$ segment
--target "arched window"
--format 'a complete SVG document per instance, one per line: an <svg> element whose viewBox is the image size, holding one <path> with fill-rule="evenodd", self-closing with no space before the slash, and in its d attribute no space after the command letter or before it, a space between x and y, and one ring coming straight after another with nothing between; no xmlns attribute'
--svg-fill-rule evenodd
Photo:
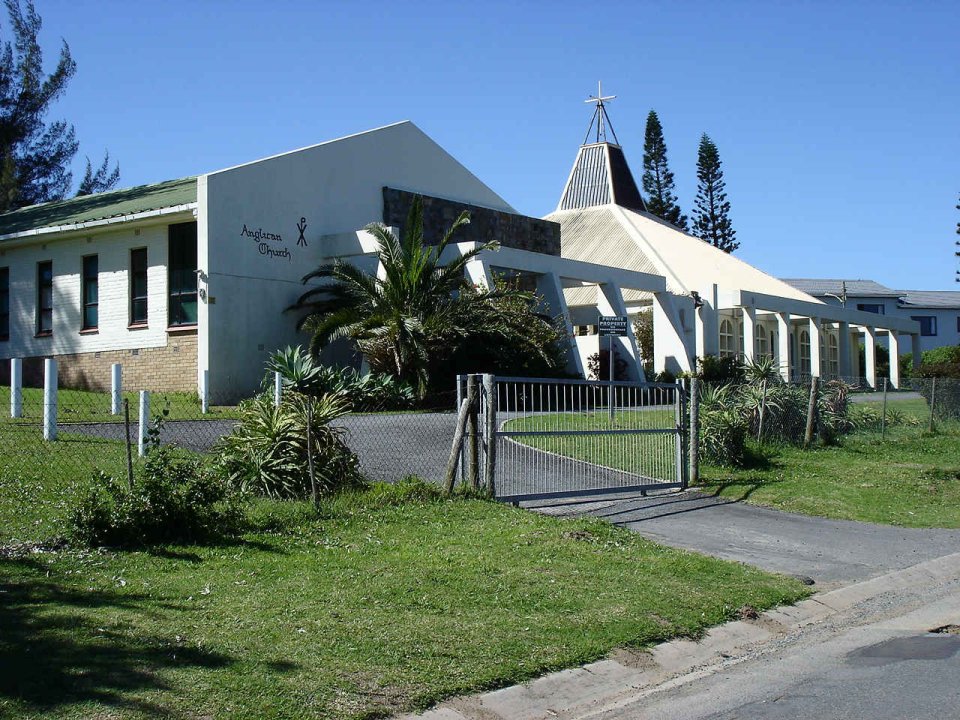
<svg viewBox="0 0 960 720"><path fill-rule="evenodd" d="M739 322L737 326L738 338L739 357L743 358L745 353L744 342L744 327L743 322Z"/></svg>
<svg viewBox="0 0 960 720"><path fill-rule="evenodd" d="M831 333L828 338L828 372L831 377L839 377L839 348L838 337Z"/></svg>
<svg viewBox="0 0 960 720"><path fill-rule="evenodd" d="M777 357L779 351L776 334L775 330L771 329L769 333L769 338L770 356L773 358ZM784 359L777 358L779 362L783 362Z"/></svg>
<svg viewBox="0 0 960 720"><path fill-rule="evenodd" d="M766 334L763 328L758 325L756 329L755 346L755 355L758 360L768 355L768 347Z"/></svg>
<svg viewBox="0 0 960 720"><path fill-rule="evenodd" d="M732 321L725 319L720 322L719 337L719 351L720 357L729 357L734 355L734 334Z"/></svg>
<svg viewBox="0 0 960 720"><path fill-rule="evenodd" d="M808 330L801 330L799 337L800 371L801 375L810 375L811 371L811 354L810 335Z"/></svg>

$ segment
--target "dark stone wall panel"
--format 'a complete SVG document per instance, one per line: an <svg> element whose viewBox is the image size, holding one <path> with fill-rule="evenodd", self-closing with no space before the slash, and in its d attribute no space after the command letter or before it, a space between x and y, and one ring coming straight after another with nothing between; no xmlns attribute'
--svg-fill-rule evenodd
<svg viewBox="0 0 960 720"><path fill-rule="evenodd" d="M461 242L481 242L498 241L502 246L557 256L560 256L560 224L546 220L484 208L429 196L423 196L425 241L429 244L437 244L442 238L443 234L464 209L470 213L470 224L457 231L456 239ZM384 224L403 228L411 205L417 194L384 186L383 191L384 204L383 217Z"/></svg>

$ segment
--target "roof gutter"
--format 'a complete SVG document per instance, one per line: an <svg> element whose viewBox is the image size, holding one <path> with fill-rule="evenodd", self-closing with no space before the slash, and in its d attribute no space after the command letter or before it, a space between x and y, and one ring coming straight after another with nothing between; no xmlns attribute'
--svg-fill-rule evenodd
<svg viewBox="0 0 960 720"><path fill-rule="evenodd" d="M36 238L51 235L97 228L118 224L141 221L195 210L198 206L197 201L163 208L107 218L60 225L37 228L25 231L0 235L0 242L12 240Z"/></svg>

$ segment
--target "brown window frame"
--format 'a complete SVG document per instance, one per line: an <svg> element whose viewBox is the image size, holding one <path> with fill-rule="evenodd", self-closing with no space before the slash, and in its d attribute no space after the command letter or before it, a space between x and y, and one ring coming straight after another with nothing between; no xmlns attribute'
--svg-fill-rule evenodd
<svg viewBox="0 0 960 720"><path fill-rule="evenodd" d="M149 256L147 247L130 249L129 276L129 327L144 327L148 325L149 313L149 307L148 260ZM143 295L136 294L137 280L142 277ZM138 264L135 259L142 254L142 269L138 269ZM137 314L138 303L142 303L142 320Z"/></svg>
<svg viewBox="0 0 960 720"><path fill-rule="evenodd" d="M36 318L36 335L45 337L53 335L53 264L52 260L37 262L37 295ZM44 289L49 289L49 305L44 304ZM49 280L44 280L44 269L49 269ZM48 327L44 327L45 316L49 318Z"/></svg>

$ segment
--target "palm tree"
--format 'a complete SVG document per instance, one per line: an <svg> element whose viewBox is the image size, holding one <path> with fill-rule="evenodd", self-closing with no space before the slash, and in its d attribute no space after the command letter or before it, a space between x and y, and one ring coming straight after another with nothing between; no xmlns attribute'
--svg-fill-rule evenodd
<svg viewBox="0 0 960 720"><path fill-rule="evenodd" d="M484 251L498 249L498 242L488 242L460 254L441 266L440 259L458 229L469 222L469 214L463 211L436 246L424 244L422 199L417 196L411 206L402 239L381 223L370 224L365 228L377 241L376 255L381 270L374 277L351 263L340 260L321 266L303 278L304 283L317 278L330 281L312 288L300 297L293 308L308 311L297 326L312 333L310 351L314 354L338 338L349 338L367 358L372 370L389 374L416 387L421 397L425 394L429 377L428 369L431 356L438 344L469 336L469 328L463 326L462 319L470 316L469 307L499 297L504 291L493 289L473 289L464 272L468 262Z"/></svg>

